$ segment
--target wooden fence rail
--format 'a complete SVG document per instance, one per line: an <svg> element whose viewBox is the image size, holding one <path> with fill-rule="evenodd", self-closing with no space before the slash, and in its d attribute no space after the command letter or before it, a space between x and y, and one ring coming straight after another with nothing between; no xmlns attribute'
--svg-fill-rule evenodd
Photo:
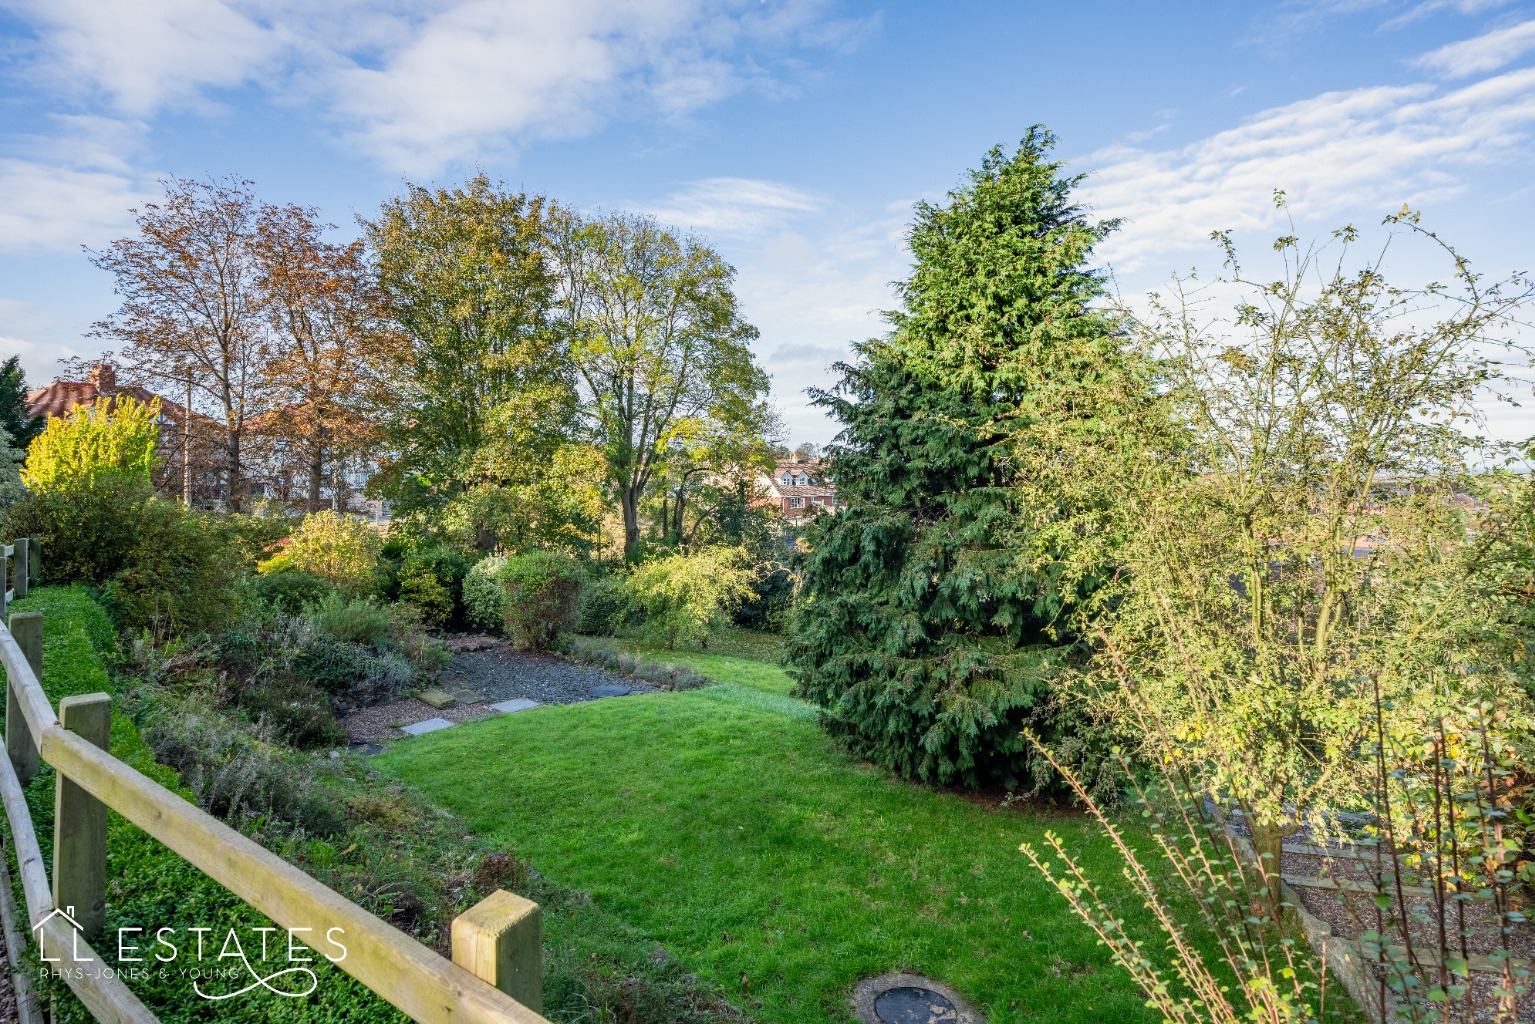
<svg viewBox="0 0 1535 1024"><path fill-rule="evenodd" d="M335 965L416 1021L426 1024L548 1024L541 1015L541 924L537 905L510 893L496 892L453 922L453 962L357 906L235 830L113 757L106 748L111 698L104 693L64 699L57 715L41 686L42 617L21 612L0 630L0 661L7 675L5 732L8 757L0 760L0 793L10 825L30 925L48 953L64 958L55 968L94 966L84 970L62 970L65 980L99 1021L147 1024L157 1019L104 965L87 943L98 938L105 909L106 809L117 812L193 864L323 956L337 948L326 941L330 929L342 929L346 953ZM22 789L43 762L57 770L54 869L50 886ZM38 568L38 546L22 539L0 550L0 575L15 566L15 584L0 595L0 614L13 596L25 596Z"/></svg>

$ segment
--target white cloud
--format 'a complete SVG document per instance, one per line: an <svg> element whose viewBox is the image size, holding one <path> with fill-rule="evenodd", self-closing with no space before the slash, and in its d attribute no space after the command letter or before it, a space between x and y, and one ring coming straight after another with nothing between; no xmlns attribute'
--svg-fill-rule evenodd
<svg viewBox="0 0 1535 1024"><path fill-rule="evenodd" d="M1453 43L1423 55L1413 63L1418 66L1442 73L1454 79L1497 70L1535 49L1535 18L1524 22L1493 30L1474 38Z"/></svg>
<svg viewBox="0 0 1535 1024"><path fill-rule="evenodd" d="M1475 166L1526 158L1531 124L1535 124L1535 69L1523 69L1490 78L1447 92L1427 83L1334 92L1259 113L1241 125L1180 148L1157 150L1121 146L1091 154L1083 163L1100 168L1085 184L1084 197L1101 217L1126 217L1126 225L1101 250L1121 270L1134 270L1150 257L1203 246L1212 230L1267 228L1279 222L1269 198L1274 189L1285 189L1297 218L1385 214L1407 202L1415 206L1461 193L1467 186L1467 171Z"/></svg>
<svg viewBox="0 0 1535 1024"><path fill-rule="evenodd" d="M737 285L746 317L762 331L757 350L765 368L773 375L775 397L782 405L785 421L795 439L829 440L837 428L804 394L806 387L832 387L831 364L848 356L849 343L882 334L888 329L881 314L898 303L891 283L906 276L910 266L903 239L911 214L911 202L892 202L873 218L856 218L844 209L821 209L810 223L721 245L740 272Z"/></svg>
<svg viewBox="0 0 1535 1024"><path fill-rule="evenodd" d="M97 0L12 0L11 7L35 26L43 47L32 68L59 88L70 93L93 90L106 95L115 111L143 117L163 106L198 99L206 87L233 86L244 82L256 68L275 57L282 45L278 35L252 17L219 0L142 0L102 3Z"/></svg>
<svg viewBox="0 0 1535 1024"><path fill-rule="evenodd" d="M389 0L150 0L104 4L93 0L4 0L39 36L27 57L30 73L72 99L103 97L113 112L144 118L166 107L215 103L221 90L252 84L292 105L315 107L332 120L342 138L394 169L422 174L512 148L531 139L579 135L618 117L681 118L748 87L772 85L783 69L774 60L788 50L852 45L870 23L830 17L827 0L436 0L406 6Z"/></svg>
<svg viewBox="0 0 1535 1024"><path fill-rule="evenodd" d="M783 227L786 223L822 209L824 203L812 194L781 183L746 178L720 177L695 182L644 210L666 223L712 235L731 236L750 236Z"/></svg>
<svg viewBox="0 0 1535 1024"><path fill-rule="evenodd" d="M148 176L134 171L129 158L139 150L145 128L139 123L82 115L53 118L57 133L47 137L18 135L7 138L9 153L0 158L0 251L75 250L83 244L98 245L131 224L130 208L145 200L154 187Z"/></svg>
<svg viewBox="0 0 1535 1024"><path fill-rule="evenodd" d="M130 178L105 171L77 170L26 160L0 159L0 194L7 198L0 206L0 248L8 250L75 248L82 244L95 244L130 220L126 210L143 196Z"/></svg>
<svg viewBox="0 0 1535 1024"><path fill-rule="evenodd" d="M371 63L349 58L332 76L337 114L356 125L346 135L392 167L418 174L530 139L581 135L610 120L625 117L681 118L769 77L753 51L787 46L826 45L857 30L824 16L821 3L681 0L566 0L559 4L525 0L466 0L416 23Z"/></svg>

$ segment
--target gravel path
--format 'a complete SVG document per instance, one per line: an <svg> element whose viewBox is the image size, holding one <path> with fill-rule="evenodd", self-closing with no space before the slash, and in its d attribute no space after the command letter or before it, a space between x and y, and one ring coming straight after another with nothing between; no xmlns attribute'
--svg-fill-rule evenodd
<svg viewBox="0 0 1535 1024"><path fill-rule="evenodd" d="M452 693L460 700L456 706L440 710L414 698L359 710L341 721L352 745L377 744L403 737L397 726L440 717L452 722L468 721L500 713L487 706L492 703L517 698L527 698L542 704L568 704L592 701L591 688L602 685L626 686L634 694L656 692L654 686L595 667L576 663L551 655L515 651L505 641L489 638L471 637L450 640L448 649L457 651L452 661L433 683L434 687Z"/></svg>

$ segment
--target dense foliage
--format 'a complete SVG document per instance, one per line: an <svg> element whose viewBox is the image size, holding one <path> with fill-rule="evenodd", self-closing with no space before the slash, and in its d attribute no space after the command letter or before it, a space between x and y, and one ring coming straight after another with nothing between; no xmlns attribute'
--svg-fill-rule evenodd
<svg viewBox="0 0 1535 1024"><path fill-rule="evenodd" d="M363 594L370 593L379 580L379 555L382 544L376 531L363 520L324 511L308 515L288 538L282 550L257 566L261 573L296 571L319 577L350 593Z"/></svg>
<svg viewBox="0 0 1535 1024"><path fill-rule="evenodd" d="M561 633L572 628L576 620L583 574L582 568L573 558L554 552L536 551L508 559L499 574L507 595L504 618L507 633L523 648L539 650L553 648Z"/></svg>
<svg viewBox="0 0 1535 1024"><path fill-rule="evenodd" d="M647 637L669 648L705 644L710 633L728 621L731 612L754 594L750 586L754 576L743 549L719 547L656 558L635 567L621 585L628 609Z"/></svg>
<svg viewBox="0 0 1535 1024"><path fill-rule="evenodd" d="M26 486L35 492L54 491L88 485L95 476L110 474L148 481L157 462L160 437L158 402L142 403L127 395L112 399L100 398L90 405L77 408L66 418L50 417L45 428L29 445L26 463L21 474Z"/></svg>
<svg viewBox="0 0 1535 1024"><path fill-rule="evenodd" d="M206 630L224 623L233 608L241 558L225 519L158 498L147 479L104 473L66 487L33 493L8 510L0 524L5 537L28 536L41 540L43 579L52 582L78 582L97 587L120 624L129 629L152 627L160 631Z"/></svg>
<svg viewBox="0 0 1535 1024"><path fill-rule="evenodd" d="M1034 425L1035 410L1061 393L1086 393L1092 381L1082 379L1104 352L1113 352L1112 325L1091 307L1102 293L1100 277L1086 266L1093 247L1113 225L1090 222L1070 197L1077 182L1049 158L1053 137L1035 129L1011 156L996 149L944 205L921 204L909 241L915 264L888 337L856 345L857 362L839 365L840 385L815 397L843 426L829 454L842 512L816 520L808 529L801 601L794 618L788 658L804 694L823 708L826 726L857 752L902 775L938 782L1015 784L1027 775L1029 753L1019 731L1026 723L1049 728L1053 659L1044 654L1061 611L1077 597L1020 560L1018 533L1023 518L1014 448Z"/></svg>

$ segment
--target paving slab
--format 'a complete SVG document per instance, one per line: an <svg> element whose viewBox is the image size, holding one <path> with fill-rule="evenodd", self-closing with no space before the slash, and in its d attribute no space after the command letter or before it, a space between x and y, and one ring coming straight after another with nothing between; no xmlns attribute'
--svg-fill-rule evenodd
<svg viewBox="0 0 1535 1024"><path fill-rule="evenodd" d="M457 702L455 696L439 688L430 688L423 691L418 695L418 699L436 709L443 710L453 707Z"/></svg>
<svg viewBox="0 0 1535 1024"><path fill-rule="evenodd" d="M592 698L618 697L628 695L633 691L629 685L615 684L602 684L590 688L588 692Z"/></svg>
<svg viewBox="0 0 1535 1024"><path fill-rule="evenodd" d="M456 724L444 718L438 717L400 727L401 731L409 735L415 736L452 727Z"/></svg>
<svg viewBox="0 0 1535 1024"><path fill-rule="evenodd" d="M505 713L514 713L537 708L543 706L539 702L524 698L517 698L493 703L487 706L497 711Z"/></svg>

